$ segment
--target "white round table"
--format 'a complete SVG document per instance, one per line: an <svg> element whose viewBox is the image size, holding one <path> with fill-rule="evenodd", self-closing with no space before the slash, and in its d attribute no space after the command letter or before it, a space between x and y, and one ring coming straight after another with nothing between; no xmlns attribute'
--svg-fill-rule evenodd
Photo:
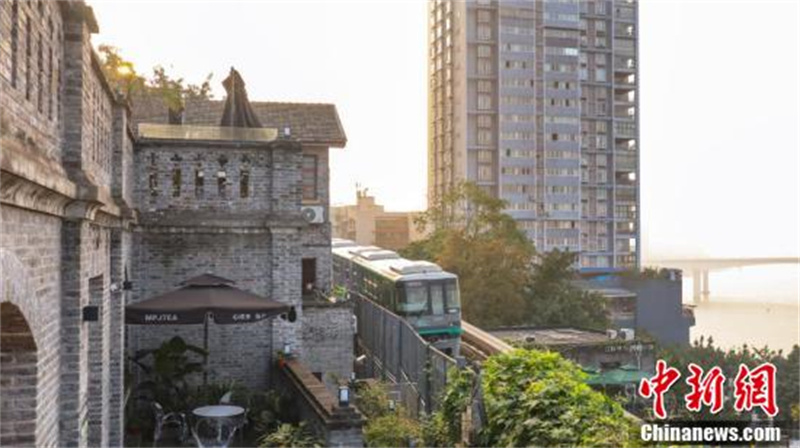
<svg viewBox="0 0 800 448"><path fill-rule="evenodd" d="M217 430L217 435L216 439L220 446L227 446L227 444L223 439L223 435L222 430L224 422L233 422L234 432L238 427L240 423L234 421L239 419L239 417L244 415L245 409L239 406L227 405L210 405L197 408L192 411L194 415L202 419L211 419L216 420ZM198 443L200 443L199 437L195 432L195 437L198 437Z"/></svg>
<svg viewBox="0 0 800 448"><path fill-rule="evenodd" d="M192 411L195 416L206 418L229 418L238 416L244 413L245 409L241 407L232 405L210 405L208 406L198 407Z"/></svg>

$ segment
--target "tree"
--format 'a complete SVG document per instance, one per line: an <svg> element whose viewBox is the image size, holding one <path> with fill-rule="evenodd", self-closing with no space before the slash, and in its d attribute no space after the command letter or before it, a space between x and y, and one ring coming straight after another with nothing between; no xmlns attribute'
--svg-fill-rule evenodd
<svg viewBox="0 0 800 448"><path fill-rule="evenodd" d="M542 326L568 326L586 328L605 329L608 324L606 299L599 294L583 290L573 283L577 276L575 265L578 254L556 250L542 254L534 265L526 299L527 314L531 324Z"/></svg>
<svg viewBox="0 0 800 448"><path fill-rule="evenodd" d="M575 266L576 255L558 250L535 257L534 245L517 226L516 221L504 212L507 205L505 201L495 198L475 184L466 182L447 192L440 201L417 219L418 227L432 229L430 236L424 240L413 243L402 251L406 258L431 260L459 277L464 319L479 326L492 327L520 325L561 326L574 326L590 328L605 328L607 324L605 299L598 295L583 291L572 283L576 276Z"/></svg>
<svg viewBox="0 0 800 448"><path fill-rule="evenodd" d="M578 366L557 353L519 349L511 352L490 357L484 364L479 378L486 419L478 430L474 441L480 446L628 446L637 442L633 423L628 420L619 404L584 384L585 375ZM460 415L472 401L470 395L474 389L463 385L470 383L475 374L467 369L454 373L454 378L448 384L441 410L434 417L445 421L449 430L440 433L444 444L455 444L460 433Z"/></svg>
<svg viewBox="0 0 800 448"><path fill-rule="evenodd" d="M162 66L154 66L151 78L146 78L137 72L134 64L123 57L118 48L108 45L99 45L98 50L101 56L102 69L110 84L125 98L130 99L138 95L154 94L162 98L169 111L182 112L186 99L208 99L212 98L210 81L213 75L209 74L201 84L186 84L183 78L172 78Z"/></svg>
<svg viewBox="0 0 800 448"><path fill-rule="evenodd" d="M714 345L712 338L706 339L702 337L689 347L671 346L662 348L657 355L670 366L677 368L685 377L673 385L667 396L667 411L670 418L685 420L708 420L723 421L750 420L752 412L737 413L734 408L732 396L735 378L740 364L753 368L765 362L771 362L777 369L776 382L776 394L779 413L776 417L776 421L782 422L786 428L796 428L800 415L800 391L797 386L800 382L800 346L795 345L787 356L781 351L775 351L765 347L758 349L745 345L725 351ZM694 363L707 371L715 366L719 366L727 379L725 385L725 402L722 410L717 414L703 411L699 412L689 412L684 405L684 396L690 391L685 381L689 363Z"/></svg>
<svg viewBox="0 0 800 448"><path fill-rule="evenodd" d="M520 310L524 308L524 292L534 251L533 245L523 232L518 229L515 220L503 212L506 205L505 201L493 197L473 183L463 183L447 193L440 202L419 217L416 224L422 227L430 226L434 230L427 239L414 243L401 252L408 258L425 259L438 263L443 269L459 275L462 304L462 312L465 319L481 326L495 326L520 324L525 320Z"/></svg>

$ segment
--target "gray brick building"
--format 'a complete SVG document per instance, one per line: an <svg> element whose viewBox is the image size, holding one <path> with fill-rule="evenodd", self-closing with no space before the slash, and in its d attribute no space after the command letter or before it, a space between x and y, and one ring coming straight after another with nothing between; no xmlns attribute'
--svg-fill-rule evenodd
<svg viewBox="0 0 800 448"><path fill-rule="evenodd" d="M252 103L270 138L166 138L156 130L168 128L218 133L222 102L187 102L182 124L169 126L168 109L153 98L143 98L132 108L110 88L90 42L98 27L92 11L82 0L64 2L4 0L0 2L0 391L0 446L118 446L122 444L124 351L160 344L162 338L177 332L196 344L201 330L189 326L144 332L124 325L124 305L173 289L183 280L207 271L235 280L238 287L295 306L298 318L295 322L280 320L245 326L211 326L211 378L234 378L252 386L265 386L273 350L289 342L313 372L348 375L352 367L352 330L348 311L335 307L313 309L304 317L304 292L330 289L330 225L328 221L328 147L343 147L347 142L334 105L317 104ZM334 354L324 340L342 340Z"/></svg>

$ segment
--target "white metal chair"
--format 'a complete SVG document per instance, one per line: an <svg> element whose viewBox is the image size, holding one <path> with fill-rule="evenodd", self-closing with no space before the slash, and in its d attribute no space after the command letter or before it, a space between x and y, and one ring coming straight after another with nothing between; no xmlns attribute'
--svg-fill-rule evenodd
<svg viewBox="0 0 800 448"><path fill-rule="evenodd" d="M234 419L234 423L236 424L236 429L240 432L240 436L243 436L243 432L244 428L248 422L247 416L248 408L246 408L243 414L237 418ZM232 391L229 391L220 398L219 403L221 405L232 405Z"/></svg>
<svg viewBox="0 0 800 448"><path fill-rule="evenodd" d="M179 431L181 443L186 440L188 431L185 414L178 412L173 412L165 413L165 412L161 404L157 402L153 402L152 405L155 421L155 425L153 439L153 446L155 446L163 434L164 427L176 427Z"/></svg>

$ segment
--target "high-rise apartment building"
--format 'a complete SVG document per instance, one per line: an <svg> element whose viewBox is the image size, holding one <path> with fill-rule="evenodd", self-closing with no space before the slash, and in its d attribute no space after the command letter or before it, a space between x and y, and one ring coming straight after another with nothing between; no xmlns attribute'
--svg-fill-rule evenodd
<svg viewBox="0 0 800 448"><path fill-rule="evenodd" d="M514 217L542 252L556 248L579 252L581 270L615 270L640 266L637 24L637 2L626 0L587 1L565 0L431 0L429 4L429 204L458 182L469 179L508 203L507 212Z"/></svg>

